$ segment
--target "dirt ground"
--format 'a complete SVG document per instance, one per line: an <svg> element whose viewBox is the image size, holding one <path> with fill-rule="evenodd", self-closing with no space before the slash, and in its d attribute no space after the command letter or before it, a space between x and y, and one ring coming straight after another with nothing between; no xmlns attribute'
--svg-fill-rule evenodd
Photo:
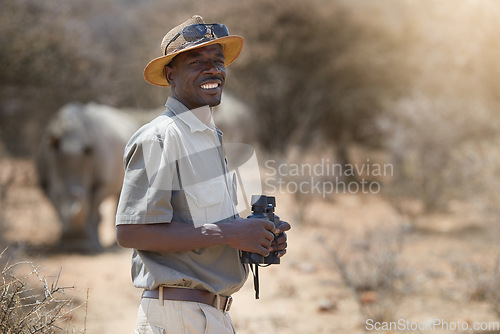
<svg viewBox="0 0 500 334"><path fill-rule="evenodd" d="M495 217L480 216L469 213L464 203L453 204L447 214L422 215L418 202L405 201L403 205L395 206L382 195L339 195L327 200L319 198L305 202L289 194L277 194L278 212L281 218L290 222L294 228L288 233L289 243L288 251L281 264L261 269L261 299L255 300L251 278L235 296L231 315L239 334L268 333L300 334L305 333L396 333L400 331L367 328L367 311L381 309L383 301L392 304L390 318L396 321L402 319L416 323L440 319L450 323L499 322L499 318L493 311L488 296L492 274L490 270L499 253L497 221ZM59 275L59 286L74 286L68 291L82 307L74 311L72 320L66 331L77 333L133 333L140 291L132 287L130 276L131 251L114 246L113 201L106 202L102 209L105 218L101 227L101 236L108 249L98 255L64 254L50 248L58 238L59 228L54 211L38 189L30 161L4 161L0 163L3 183L7 174L15 170L13 183L8 188L3 202L3 238L13 244L18 261L27 260L33 261L49 279ZM370 231L377 231L384 236L383 243L392 244L398 241L401 247L391 253L397 260L391 267L393 271L402 273L395 282L400 285L392 291L397 299L387 299L378 291L369 291L356 297L348 287L334 261L335 254L343 258L348 266L355 266L359 249L365 249L364 256L373 255L377 259L377 248L369 245ZM474 331L442 330L421 330L422 333L473 333ZM368 269L355 272L358 277L373 275ZM361 305L365 313L360 312Z"/></svg>

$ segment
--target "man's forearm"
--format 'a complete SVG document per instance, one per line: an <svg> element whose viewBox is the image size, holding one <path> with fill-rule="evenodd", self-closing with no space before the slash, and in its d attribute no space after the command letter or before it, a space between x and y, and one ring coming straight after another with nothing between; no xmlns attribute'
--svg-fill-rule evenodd
<svg viewBox="0 0 500 334"><path fill-rule="evenodd" d="M175 221L169 223L117 225L117 241L120 246L127 248L133 248L139 250L159 252L179 252L218 245L224 244L228 243L219 226L215 224L206 224L200 227L196 228L191 225L182 223Z"/></svg>
<svg viewBox="0 0 500 334"><path fill-rule="evenodd" d="M227 245L236 249L253 252L266 256L272 251L278 250L278 245L270 246L276 233L280 233L270 220L237 218L231 221L215 224L207 224L196 228L192 225L174 221L168 223L146 224L126 224L117 226L117 241L120 246L139 250L159 252L179 252L219 245ZM289 229L287 222L283 232Z"/></svg>

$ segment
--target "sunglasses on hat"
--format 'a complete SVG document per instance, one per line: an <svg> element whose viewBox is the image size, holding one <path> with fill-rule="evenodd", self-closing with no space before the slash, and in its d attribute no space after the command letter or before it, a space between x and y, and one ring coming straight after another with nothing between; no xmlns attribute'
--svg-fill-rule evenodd
<svg viewBox="0 0 500 334"><path fill-rule="evenodd" d="M167 49L169 45L173 42L182 34L183 37L189 44L203 40L210 29L211 36L215 38L219 38L224 37L229 35L228 29L225 25L217 23L211 24L194 24L187 26L181 31L174 36L167 44L165 48L165 54L167 54ZM185 42L182 46L176 49L180 49L184 47Z"/></svg>

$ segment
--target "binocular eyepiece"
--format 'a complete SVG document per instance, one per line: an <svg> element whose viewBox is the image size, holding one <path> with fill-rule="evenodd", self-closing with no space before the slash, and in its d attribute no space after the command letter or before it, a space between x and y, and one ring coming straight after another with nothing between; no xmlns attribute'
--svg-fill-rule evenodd
<svg viewBox="0 0 500 334"><path fill-rule="evenodd" d="M275 214L276 200L274 196L258 195L252 195L251 199L252 209L252 213L246 218L257 218L270 220L277 227L280 223L280 218ZM267 265L280 263L280 259L277 251L271 253L265 257L259 254L243 251L242 254L242 263L249 264L267 264ZM275 242L277 243L277 237L275 234Z"/></svg>

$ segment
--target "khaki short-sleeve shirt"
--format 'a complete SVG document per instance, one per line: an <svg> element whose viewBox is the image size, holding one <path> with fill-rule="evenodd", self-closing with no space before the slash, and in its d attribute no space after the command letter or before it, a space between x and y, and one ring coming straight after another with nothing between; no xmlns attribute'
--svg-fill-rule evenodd
<svg viewBox="0 0 500 334"><path fill-rule="evenodd" d="M209 127L203 123L187 108L174 98L168 98L166 105L166 112L141 128L133 135L126 147L124 159L125 175L116 216L116 224L142 224L165 223L175 220L198 227L208 223L218 223L233 219L238 216L235 203L236 193L234 178L230 177L222 147L222 133L213 125ZM223 295L230 295L240 289L249 274L245 265L241 264L239 250L222 245L182 252L162 253L134 250L132 261L132 279L137 288L154 289L161 285L166 286L179 286L200 289Z"/></svg>

